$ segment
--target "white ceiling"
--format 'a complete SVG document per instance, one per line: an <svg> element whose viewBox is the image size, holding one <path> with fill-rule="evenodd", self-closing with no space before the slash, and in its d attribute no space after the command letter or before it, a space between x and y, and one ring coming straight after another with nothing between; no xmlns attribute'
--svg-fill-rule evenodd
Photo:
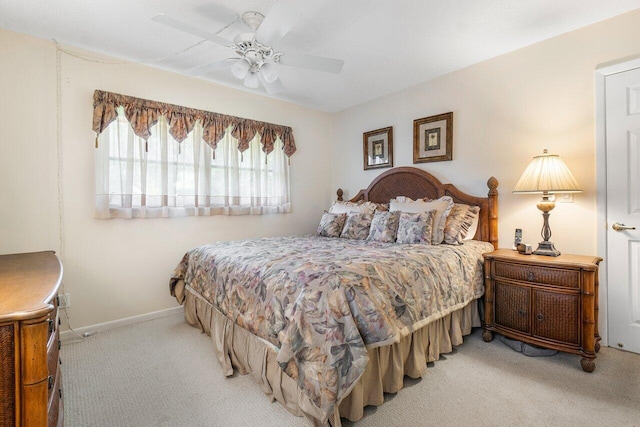
<svg viewBox="0 0 640 427"><path fill-rule="evenodd" d="M639 8L639 0L299 0L280 0L301 14L298 24L273 47L278 51L309 54L345 60L345 66L339 75L278 65L278 73L286 90L271 97L325 111L335 112L543 40ZM213 33L227 25L215 11L225 7L238 15L251 10L267 15L275 0L0 0L0 27L46 39L55 39L60 43L178 72L233 56L227 48L151 21L152 16L162 13ZM226 69L196 77L249 91ZM219 34L231 40L238 30L230 27ZM253 91L267 95L261 87Z"/></svg>

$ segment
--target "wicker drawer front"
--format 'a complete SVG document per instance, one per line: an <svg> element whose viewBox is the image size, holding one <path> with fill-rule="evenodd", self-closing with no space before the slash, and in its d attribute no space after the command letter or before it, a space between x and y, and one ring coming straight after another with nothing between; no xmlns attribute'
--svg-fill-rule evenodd
<svg viewBox="0 0 640 427"><path fill-rule="evenodd" d="M530 289L526 287L512 285L496 281L495 284L495 323L502 326L529 334L531 330L530 325Z"/></svg>
<svg viewBox="0 0 640 427"><path fill-rule="evenodd" d="M580 284L579 276L580 272L577 270L572 270L556 268L550 268L534 266L522 264L506 263L497 261L494 265L495 272L494 273L496 277L506 278L515 280L573 288L579 288Z"/></svg>
<svg viewBox="0 0 640 427"><path fill-rule="evenodd" d="M15 332L13 323L0 326L0 426L10 426L15 424L15 373Z"/></svg>
<svg viewBox="0 0 640 427"><path fill-rule="evenodd" d="M580 297L576 294L567 294L548 292L540 290L533 290L534 304L533 335L539 337L551 339L565 343L578 345L580 341L580 336L579 317L580 311L579 307Z"/></svg>

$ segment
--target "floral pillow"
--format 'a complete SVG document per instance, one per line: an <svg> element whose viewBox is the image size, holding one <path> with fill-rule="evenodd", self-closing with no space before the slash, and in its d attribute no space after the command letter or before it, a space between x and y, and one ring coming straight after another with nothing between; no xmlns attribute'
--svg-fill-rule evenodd
<svg viewBox="0 0 640 427"><path fill-rule="evenodd" d="M361 213L368 213L373 214L376 209L376 204L369 202L343 202L337 201L332 204L329 210L330 213L335 213L335 214L356 212Z"/></svg>
<svg viewBox="0 0 640 427"><path fill-rule="evenodd" d="M432 210L436 210L434 217L434 222L432 236L432 244L436 245L442 243L444 239L444 230L446 219L450 212L454 204L453 199L449 196L444 196L433 200L426 199L422 200L414 200L404 197L400 197L390 201L390 210L412 213L425 212Z"/></svg>
<svg viewBox="0 0 640 427"><path fill-rule="evenodd" d="M404 244L431 244L432 240L433 220L436 210L431 210L427 212L413 213L408 213L404 212L400 214L397 236L397 243Z"/></svg>
<svg viewBox="0 0 640 427"><path fill-rule="evenodd" d="M347 218L340 237L345 238L359 240L364 240L368 237L373 217L373 213L363 213L353 212L347 214Z"/></svg>
<svg viewBox="0 0 640 427"><path fill-rule="evenodd" d="M400 212L396 212L384 211L386 212L375 211L371 224L370 231L366 240L390 243L395 242L399 222Z"/></svg>
<svg viewBox="0 0 640 427"><path fill-rule="evenodd" d="M444 231L444 243L455 245L463 244L463 241L469 232L473 223L478 217L480 209L478 206L470 206L462 204L454 204L452 209L446 220Z"/></svg>
<svg viewBox="0 0 640 427"><path fill-rule="evenodd" d="M327 237L340 237L341 232L345 223L347 217L347 213L336 214L324 212L321 218L320 223L317 230L317 235Z"/></svg>

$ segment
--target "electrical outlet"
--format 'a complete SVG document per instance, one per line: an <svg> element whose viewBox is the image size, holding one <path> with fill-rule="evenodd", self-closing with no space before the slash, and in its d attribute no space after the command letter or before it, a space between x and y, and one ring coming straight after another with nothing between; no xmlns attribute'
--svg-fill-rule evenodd
<svg viewBox="0 0 640 427"><path fill-rule="evenodd" d="M58 305L60 309L70 308L70 295L69 293L65 293L63 294L59 294L58 297Z"/></svg>
<svg viewBox="0 0 640 427"><path fill-rule="evenodd" d="M573 193L564 193L560 195L560 202L563 203L573 203L574 199L573 197Z"/></svg>

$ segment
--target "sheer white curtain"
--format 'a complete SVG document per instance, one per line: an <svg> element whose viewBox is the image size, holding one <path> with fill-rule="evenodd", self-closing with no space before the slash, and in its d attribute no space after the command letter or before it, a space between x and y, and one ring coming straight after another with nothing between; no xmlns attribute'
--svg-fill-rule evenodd
<svg viewBox="0 0 640 427"><path fill-rule="evenodd" d="M170 136L166 119L162 115L151 131L152 136L147 141L135 135L121 108L118 108L118 117L101 133L96 151L96 216L100 218L138 218L225 214L230 215L276 213L290 212L289 167L280 138L275 143L274 149L268 156L262 151L259 134L250 143L249 148L242 153L238 151L238 141L231 136L229 129L218 144L214 157L212 148L202 140L202 127L199 122L185 140L179 143Z"/></svg>

